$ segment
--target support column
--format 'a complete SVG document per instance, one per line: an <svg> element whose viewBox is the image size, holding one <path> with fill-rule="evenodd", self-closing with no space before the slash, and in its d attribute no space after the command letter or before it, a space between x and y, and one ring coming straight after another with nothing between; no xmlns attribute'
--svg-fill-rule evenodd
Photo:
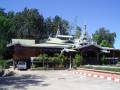
<svg viewBox="0 0 120 90"><path fill-rule="evenodd" d="M99 53L97 51L97 63L100 64L99 59Z"/></svg>
<svg viewBox="0 0 120 90"><path fill-rule="evenodd" d="M81 59L83 65L84 63L83 62L83 58L82 53L81 51Z"/></svg>
<svg viewBox="0 0 120 90"><path fill-rule="evenodd" d="M34 66L33 62L34 58L34 57L31 57L31 65L32 63L31 68L35 67Z"/></svg>
<svg viewBox="0 0 120 90"><path fill-rule="evenodd" d="M71 62L72 61L71 58L72 60L71 55L70 53L70 60L69 69L73 68L72 67Z"/></svg>
<svg viewBox="0 0 120 90"><path fill-rule="evenodd" d="M13 68L15 71L15 66L16 68L15 63L14 59L12 59L13 63Z"/></svg>
<svg viewBox="0 0 120 90"><path fill-rule="evenodd" d="M113 64L115 64L115 54L113 50Z"/></svg>

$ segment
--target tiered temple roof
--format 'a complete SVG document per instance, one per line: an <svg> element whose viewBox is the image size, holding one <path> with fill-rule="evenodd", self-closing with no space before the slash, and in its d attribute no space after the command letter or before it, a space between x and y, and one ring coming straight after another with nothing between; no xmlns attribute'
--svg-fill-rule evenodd
<svg viewBox="0 0 120 90"><path fill-rule="evenodd" d="M60 48L65 48L78 49L84 47L86 47L92 45L99 47L101 49L106 50L110 50L108 49L113 50L120 50L120 49L111 48L107 47L102 47L98 45L97 44L97 43L93 41L91 37L89 35L86 29L86 24L80 38L76 41L77 40L73 38L75 37L68 35L61 35L60 32L59 27L56 33L55 37L50 37L43 43L36 44L35 41L35 40L20 39L13 39L11 40L12 42L6 46L8 47L12 46L16 44L21 44L22 46L35 47L43 47L47 48L45 47ZM72 48L73 47L75 48Z"/></svg>

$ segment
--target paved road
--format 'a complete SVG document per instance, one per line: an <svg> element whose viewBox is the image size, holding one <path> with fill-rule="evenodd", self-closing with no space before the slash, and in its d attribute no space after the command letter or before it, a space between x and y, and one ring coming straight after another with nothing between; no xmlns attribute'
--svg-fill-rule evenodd
<svg viewBox="0 0 120 90"><path fill-rule="evenodd" d="M52 71L17 71L17 75L13 76L15 77L0 78L0 90L120 90L120 83L116 83L112 81L109 81L101 79L89 77L73 75L72 73L66 70L60 71L54 71L50 70Z"/></svg>

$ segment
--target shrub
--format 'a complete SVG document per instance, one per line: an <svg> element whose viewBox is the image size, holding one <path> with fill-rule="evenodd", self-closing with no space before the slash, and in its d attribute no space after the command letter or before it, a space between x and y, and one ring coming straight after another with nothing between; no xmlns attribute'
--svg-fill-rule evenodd
<svg viewBox="0 0 120 90"><path fill-rule="evenodd" d="M5 69L6 65L6 61L4 60L0 60L0 67L1 69Z"/></svg>
<svg viewBox="0 0 120 90"><path fill-rule="evenodd" d="M120 64L120 60L119 62L116 63L119 64Z"/></svg>
<svg viewBox="0 0 120 90"><path fill-rule="evenodd" d="M8 60L6 60L2 58L0 58L0 68L4 69L8 69L10 66L10 61Z"/></svg>
<svg viewBox="0 0 120 90"><path fill-rule="evenodd" d="M47 54L41 54L41 55L39 55L40 56L34 59L34 61L36 61L36 62L40 63L40 64L34 63L33 67L39 67L42 66L43 68L48 68L50 66L50 67L52 66L52 67L56 68L56 67L63 67L64 65L63 64L66 57L64 55L61 55L57 53L52 56L48 56ZM49 63L51 63L49 64ZM42 64L41 64L42 63Z"/></svg>
<svg viewBox="0 0 120 90"><path fill-rule="evenodd" d="M77 67L81 65L82 65L82 61L81 56L80 54L76 54L73 62L74 66L78 66Z"/></svg>
<svg viewBox="0 0 120 90"><path fill-rule="evenodd" d="M106 64L105 55L103 55L101 59L101 61L102 65Z"/></svg>

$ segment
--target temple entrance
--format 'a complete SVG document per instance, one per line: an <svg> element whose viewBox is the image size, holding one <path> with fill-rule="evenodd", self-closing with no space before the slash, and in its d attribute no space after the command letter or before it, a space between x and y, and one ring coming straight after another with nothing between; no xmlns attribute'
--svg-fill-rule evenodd
<svg viewBox="0 0 120 90"><path fill-rule="evenodd" d="M86 51L82 54L83 58L83 64L89 64L94 65L95 64L99 64L99 54L97 52L93 51Z"/></svg>

